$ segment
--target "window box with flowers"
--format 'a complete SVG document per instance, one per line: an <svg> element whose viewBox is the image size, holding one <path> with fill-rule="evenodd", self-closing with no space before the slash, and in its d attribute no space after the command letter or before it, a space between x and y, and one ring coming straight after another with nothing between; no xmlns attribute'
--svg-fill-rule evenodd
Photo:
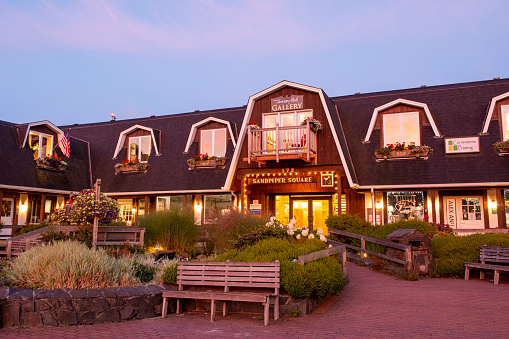
<svg viewBox="0 0 509 339"><path fill-rule="evenodd" d="M493 149L498 152L500 156L509 155L509 140L505 140L503 141L499 141L494 144L493 145Z"/></svg>
<svg viewBox="0 0 509 339"><path fill-rule="evenodd" d="M215 167L213 168L225 166L226 161L226 157L209 156L206 154L199 154L201 155L196 155L192 158L187 160L187 162L189 169L192 169L198 167Z"/></svg>
<svg viewBox="0 0 509 339"><path fill-rule="evenodd" d="M309 117L308 117L303 120L301 124L302 125L307 125L308 123L310 124L310 128L316 132L316 133L322 130L323 130L323 126L321 122L319 120Z"/></svg>
<svg viewBox="0 0 509 339"><path fill-rule="evenodd" d="M118 163L114 166L115 174L118 174L124 172L135 172L144 173L148 170L149 164L145 162L140 162L139 159L129 161L125 160L121 163Z"/></svg>
<svg viewBox="0 0 509 339"><path fill-rule="evenodd" d="M416 146L413 142L408 145L404 143L397 143L395 144L389 144L385 147L375 150L375 156L378 161L386 160L407 159L415 158L426 159L428 158L428 155L432 154L433 150L428 146Z"/></svg>
<svg viewBox="0 0 509 339"><path fill-rule="evenodd" d="M35 159L36 165L40 168L54 170L61 171L65 171L65 170L68 165L68 164L61 159L61 158L56 155L52 155L54 156L49 156L37 158Z"/></svg>

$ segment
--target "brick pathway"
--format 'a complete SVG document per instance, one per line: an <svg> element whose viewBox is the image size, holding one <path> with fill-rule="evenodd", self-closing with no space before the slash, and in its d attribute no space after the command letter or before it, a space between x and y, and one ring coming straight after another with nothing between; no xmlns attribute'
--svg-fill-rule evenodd
<svg viewBox="0 0 509 339"><path fill-rule="evenodd" d="M136 338L140 339L169 337L174 338L229 338L246 337L269 338L336 338L340 337L353 338L421 338L435 337L458 338L474 337L483 338L509 338L509 282L502 282L497 287L490 281L450 279L425 279L415 282L404 281L349 264L350 284L337 296L331 298L311 315L298 318L284 317L277 321L272 320L266 328L261 320L256 320L251 316L238 316L233 314L224 318L218 314L216 323L210 323L207 316L201 313L178 315L172 314L167 319L155 318L127 322L92 325L75 327L26 329L0 329L0 338Z"/></svg>

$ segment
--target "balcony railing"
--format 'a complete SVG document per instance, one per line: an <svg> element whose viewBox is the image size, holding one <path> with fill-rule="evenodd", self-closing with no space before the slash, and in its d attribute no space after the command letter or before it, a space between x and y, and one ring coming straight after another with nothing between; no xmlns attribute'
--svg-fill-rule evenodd
<svg viewBox="0 0 509 339"><path fill-rule="evenodd" d="M263 128L254 128L248 125L248 157L243 159L250 164L252 160L264 164L268 161L274 161L279 162L280 160L301 159L309 163L314 158L316 159L317 142L316 133L309 122L305 125L287 127Z"/></svg>

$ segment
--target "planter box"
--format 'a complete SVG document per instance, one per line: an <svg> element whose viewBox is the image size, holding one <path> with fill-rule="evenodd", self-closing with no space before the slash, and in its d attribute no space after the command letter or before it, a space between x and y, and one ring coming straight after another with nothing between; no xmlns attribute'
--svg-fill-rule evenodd
<svg viewBox="0 0 509 339"><path fill-rule="evenodd" d="M382 155L375 152L375 156L377 159L377 161L386 160L406 159L413 158L427 158L428 152L416 153L411 153L411 150L405 150L397 151L399 150L394 150L388 155Z"/></svg>
<svg viewBox="0 0 509 339"><path fill-rule="evenodd" d="M216 160L205 160L197 161L189 163L188 161L188 164L189 168L202 167L217 167L224 166L226 162L226 159L220 159Z"/></svg>
<svg viewBox="0 0 509 339"><path fill-rule="evenodd" d="M39 168L56 171L65 171L67 164L62 164L56 167L46 165L40 158L36 158L38 159L35 159L36 164L38 167Z"/></svg>
<svg viewBox="0 0 509 339"><path fill-rule="evenodd" d="M137 172L144 173L146 172L149 165L148 163L139 163L141 164L125 166L115 167L115 174L118 174L124 172Z"/></svg>

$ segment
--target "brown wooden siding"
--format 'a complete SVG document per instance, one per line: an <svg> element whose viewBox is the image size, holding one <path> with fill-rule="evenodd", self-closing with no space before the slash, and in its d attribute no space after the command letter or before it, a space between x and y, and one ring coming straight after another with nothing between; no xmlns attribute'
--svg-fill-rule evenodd
<svg viewBox="0 0 509 339"><path fill-rule="evenodd" d="M323 125L325 129L317 133L317 154L318 162L313 161L308 163L301 160L286 160L279 163L274 162L269 162L262 167L275 168L291 167L298 166L333 165L341 164L341 160L334 139L333 134L328 122L322 102L318 94L294 88L286 87L257 100L254 105L250 121L256 121L259 126L262 127L263 113L271 113L271 99L286 95L304 95L303 107L302 110L312 109L314 118L320 121ZM241 145L241 151L238 166L239 169L246 168L258 168L258 164L253 162L249 165L247 162L242 160L247 157L247 136L243 145ZM330 114L337 114L335 111Z"/></svg>
<svg viewBox="0 0 509 339"><path fill-rule="evenodd" d="M42 125L37 125L39 126L32 126L30 129L30 131L43 133L48 135L52 135L54 137L54 141L56 144L57 140L57 133L56 133L52 130L46 126Z"/></svg>
<svg viewBox="0 0 509 339"><path fill-rule="evenodd" d="M126 135L124 143L123 148L128 148L129 146L129 138L131 137L144 136L148 135L149 137L151 134L150 132L142 129L138 129L133 132L127 135ZM151 145L153 148L153 140L151 140Z"/></svg>

